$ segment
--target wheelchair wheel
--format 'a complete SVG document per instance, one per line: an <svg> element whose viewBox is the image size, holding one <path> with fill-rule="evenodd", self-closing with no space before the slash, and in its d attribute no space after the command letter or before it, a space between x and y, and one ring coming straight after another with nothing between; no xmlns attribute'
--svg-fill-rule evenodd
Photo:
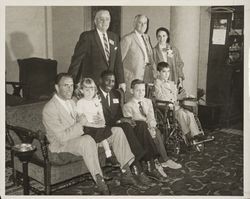
<svg viewBox="0 0 250 199"><path fill-rule="evenodd" d="M202 143L194 145L195 149L199 152L203 152L205 147L204 148L204 143Z"/></svg>
<svg viewBox="0 0 250 199"><path fill-rule="evenodd" d="M176 131L173 135L167 138L165 143L165 147L169 153L173 154L171 155L176 155L180 154L181 146L181 144L179 138L178 138L176 134L175 136Z"/></svg>

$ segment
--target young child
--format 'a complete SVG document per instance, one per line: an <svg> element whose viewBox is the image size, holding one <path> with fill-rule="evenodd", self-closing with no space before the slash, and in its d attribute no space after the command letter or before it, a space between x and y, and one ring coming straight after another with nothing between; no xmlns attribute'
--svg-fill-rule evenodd
<svg viewBox="0 0 250 199"><path fill-rule="evenodd" d="M156 127L156 123L153 106L152 101L149 99L144 97L145 95L145 85L144 81L137 79L136 79L132 81L131 86L132 99L126 103L123 107L123 112L125 117L130 117L137 122L138 121L142 121L146 123L148 128L148 130L152 137L156 145L157 149L161 156L164 162L161 165L164 167L169 167L173 169L178 169L182 167L181 165L168 158L159 130Z"/></svg>
<svg viewBox="0 0 250 199"><path fill-rule="evenodd" d="M111 131L110 127L106 126L105 125L105 120L104 118L102 106L100 100L96 94L97 92L97 88L94 82L91 78L84 78L80 81L79 86L79 88L77 88L77 93L81 92L83 95L83 97L77 101L77 113L80 115L84 114L85 115L87 119L87 123L84 127L84 133L90 135L96 142L97 143L101 143L103 145L107 159L111 158L112 154L107 140L106 139L111 136Z"/></svg>
<svg viewBox="0 0 250 199"><path fill-rule="evenodd" d="M170 74L170 69L168 63L164 62L161 62L157 64L158 77L155 81L154 86L155 84L155 96L157 100L166 101L168 101L174 103L175 113L176 118L180 125L183 133L183 135L185 135L187 139L190 139L195 136L200 134L204 134L203 130L199 130L198 126L195 119L194 114L190 111L186 109L180 107L178 103L178 100L186 97L186 93L184 92L178 94L177 87L174 82L169 80Z"/></svg>

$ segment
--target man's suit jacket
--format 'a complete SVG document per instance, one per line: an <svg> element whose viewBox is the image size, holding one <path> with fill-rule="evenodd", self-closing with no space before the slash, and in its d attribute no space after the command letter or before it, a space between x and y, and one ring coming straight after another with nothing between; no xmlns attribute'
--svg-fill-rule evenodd
<svg viewBox="0 0 250 199"><path fill-rule="evenodd" d="M145 67L146 63L145 62L145 54L143 50L143 47L135 32L135 31L132 32L124 36L121 40L121 47L122 59L123 63L125 80L128 89L129 88L130 88L131 81L135 79L139 79L143 80L144 79ZM150 41L149 36L145 34L145 39L150 45ZM153 61L153 57L152 50L149 55L149 59ZM151 78L148 82L153 82ZM154 68L154 63L151 63Z"/></svg>
<svg viewBox="0 0 250 199"><path fill-rule="evenodd" d="M80 123L76 123L76 106L73 100L70 100L71 102L73 113L69 114L67 111L58 100L54 95L51 100L46 104L43 110L43 123L46 129L46 135L50 143L49 148L51 152L65 152L61 149L63 149L65 143L70 140L79 137L84 133L83 130L82 126Z"/></svg>
<svg viewBox="0 0 250 199"><path fill-rule="evenodd" d="M113 89L109 92L110 96L110 107L108 104L100 88L98 88L98 94L99 94L101 98L101 102L103 107L103 111L106 123L106 125L113 126L117 123L115 122L117 121L123 117L123 115L120 102L120 93L116 90Z"/></svg>
<svg viewBox="0 0 250 199"><path fill-rule="evenodd" d="M80 36L79 40L76 45L73 56L72 55L71 62L68 72L73 76L75 82L78 82L81 77L88 77L93 78L97 85L99 82L100 75L103 71L108 69L114 72L118 84L124 83L124 74L123 67L121 59L121 53L119 40L118 36L114 33L108 31L107 33L109 42L110 50L110 58L108 63L107 61L101 40L98 34L97 30L93 30L89 31L83 32Z"/></svg>

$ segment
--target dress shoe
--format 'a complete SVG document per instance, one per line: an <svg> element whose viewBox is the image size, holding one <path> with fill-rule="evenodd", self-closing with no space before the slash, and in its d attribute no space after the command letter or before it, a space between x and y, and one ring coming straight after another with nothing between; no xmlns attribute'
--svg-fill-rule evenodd
<svg viewBox="0 0 250 199"><path fill-rule="evenodd" d="M126 171L125 173L122 173L120 181L122 183L120 184L126 186L131 186L135 188L139 188L137 189L144 191L148 189L149 187L144 185L130 173L129 175Z"/></svg>
<svg viewBox="0 0 250 199"><path fill-rule="evenodd" d="M96 177L96 183L98 190L99 191L101 195L110 195L110 192L108 187L105 182L103 178L100 174L97 174Z"/></svg>
<svg viewBox="0 0 250 199"><path fill-rule="evenodd" d="M141 183L147 186L152 187L156 185L156 183L155 183L147 177L147 176L144 172L140 172L142 173L138 174L138 177Z"/></svg>
<svg viewBox="0 0 250 199"><path fill-rule="evenodd" d="M166 182L169 180L167 178L162 176L158 171L156 168L153 169L149 171L146 171L146 175L150 178L160 182Z"/></svg>
<svg viewBox="0 0 250 199"><path fill-rule="evenodd" d="M173 160L170 159L165 162L161 163L161 166L165 168L168 167L172 169L178 169L182 168L182 165L173 161Z"/></svg>
<svg viewBox="0 0 250 199"><path fill-rule="evenodd" d="M110 181L114 178L113 177L107 174L106 175L103 171L103 179L106 181Z"/></svg>
<svg viewBox="0 0 250 199"><path fill-rule="evenodd" d="M115 168L119 167L120 169L120 165L114 156L110 156L112 157L106 158L105 165L108 166L115 167Z"/></svg>
<svg viewBox="0 0 250 199"><path fill-rule="evenodd" d="M163 177L167 177L167 175L164 170L160 163L158 161L157 163L156 161L155 166L158 171Z"/></svg>

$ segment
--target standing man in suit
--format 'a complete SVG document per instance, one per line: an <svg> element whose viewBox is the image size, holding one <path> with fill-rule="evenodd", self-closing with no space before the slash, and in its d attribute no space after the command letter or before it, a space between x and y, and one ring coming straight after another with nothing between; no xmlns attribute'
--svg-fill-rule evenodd
<svg viewBox="0 0 250 199"><path fill-rule="evenodd" d="M153 58L153 53L151 44L149 36L145 32L147 29L148 22L148 18L144 15L137 15L134 20L134 30L130 33L124 36L121 40L121 46L122 60L124 68L124 72L125 80L127 86L125 87L130 88L131 81L134 79L139 79L144 80L145 83L154 83L154 77L156 73L156 69ZM126 93L126 102L131 95L128 89Z"/></svg>
<svg viewBox="0 0 250 199"><path fill-rule="evenodd" d="M45 106L42 113L43 119L43 123L46 129L47 135L46 135L49 141L49 150L53 153L62 154L64 151L78 156L82 156L86 165L102 194L109 194L109 190L103 179L103 174L99 162L97 148L97 144L91 136L84 134L83 127L87 122L86 118L82 115L78 116L76 113L76 107L75 102L71 99L73 92L73 79L68 73L61 73L57 75L55 85L56 93L52 98ZM121 176L121 184L135 185L136 183L131 174L129 166L134 160L134 156L130 148L126 138L121 128L117 127L113 127L111 130L113 134L107 139L112 148L117 159L121 166L122 175ZM101 122L97 115L94 119L94 123Z"/></svg>
<svg viewBox="0 0 250 199"><path fill-rule="evenodd" d="M109 27L111 19L110 14L108 10L99 10L96 14L94 20L95 25L96 29L84 32L80 36L79 40L76 45L71 61L69 68L68 73L72 75L75 83L78 83L80 78L84 77L88 77L92 78L97 85L101 72L108 69L114 72L117 78L117 83L119 88L121 88L125 91L126 88L124 80L124 74L123 67L121 59L121 55L119 39L117 35L113 32L107 31Z"/></svg>

